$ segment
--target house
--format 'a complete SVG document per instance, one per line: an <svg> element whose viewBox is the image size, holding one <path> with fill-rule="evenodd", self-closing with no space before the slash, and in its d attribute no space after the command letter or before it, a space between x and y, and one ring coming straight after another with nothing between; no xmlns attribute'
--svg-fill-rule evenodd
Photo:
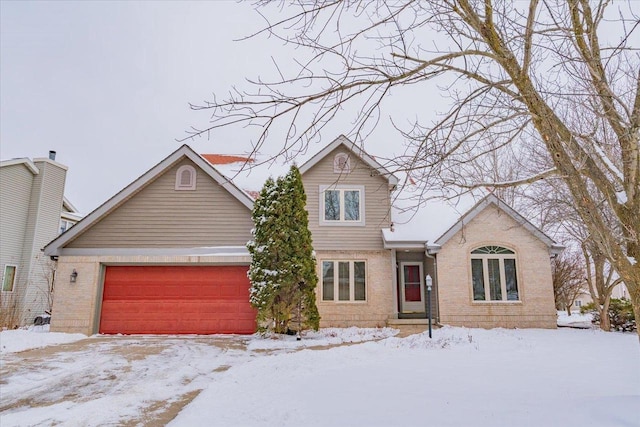
<svg viewBox="0 0 640 427"><path fill-rule="evenodd" d="M2 286L0 297L4 326L15 326L33 323L35 318L44 314L51 309L51 288L53 280L54 264L42 252L42 247L81 219L75 207L64 196L64 192L67 167L55 161L55 152L51 151L48 158L19 158L0 162L0 266L2 277Z"/></svg>
<svg viewBox="0 0 640 427"><path fill-rule="evenodd" d="M369 327L394 326L425 327L428 312L437 323L487 327L555 327L556 321L549 258L562 248L494 195L487 196L433 240L424 239L411 225L395 226L392 221L392 196L397 189L399 178L342 135L299 167L306 193L309 224L316 254L318 278L317 301L322 327ZM255 312L249 304L247 271L251 259L245 245L251 236L253 199L209 161L185 144L82 220L79 224L47 245L44 252L58 261L52 330L85 333L252 333L255 329ZM425 290L425 280L431 280L432 292ZM425 303L431 298L430 311Z"/></svg>

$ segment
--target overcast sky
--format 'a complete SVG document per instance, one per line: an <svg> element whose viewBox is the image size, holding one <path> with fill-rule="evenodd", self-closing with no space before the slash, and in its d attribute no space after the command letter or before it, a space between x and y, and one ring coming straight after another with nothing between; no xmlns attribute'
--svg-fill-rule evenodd
<svg viewBox="0 0 640 427"><path fill-rule="evenodd" d="M49 149L57 151L57 161L69 166L66 195L82 213L88 213L180 146L176 139L184 136L191 125L204 126L209 115L190 111L188 103L211 99L211 93L225 94L235 84L242 83L245 77L256 77L265 68L272 68L271 56L282 56L286 50L279 42L263 39L233 42L262 26L262 21L249 4L239 4L233 1L189 2L31 2L1 1L0 66L0 156L3 160L19 157L47 157ZM198 139L188 143L199 153L243 153L250 149L249 138L237 129L217 132L212 140Z"/></svg>

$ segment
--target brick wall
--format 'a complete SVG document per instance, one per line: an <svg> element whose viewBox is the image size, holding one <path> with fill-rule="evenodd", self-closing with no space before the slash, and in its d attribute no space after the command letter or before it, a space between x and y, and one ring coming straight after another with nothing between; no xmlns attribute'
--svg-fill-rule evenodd
<svg viewBox="0 0 640 427"><path fill-rule="evenodd" d="M437 256L441 323L455 326L478 327L490 328L494 327L519 328L556 328L556 315L551 277L550 255L547 246L508 215L494 205L490 205L445 244ZM474 302L472 294L470 252L477 247L487 245L505 246L514 250L516 254L516 267L520 302Z"/></svg>
<svg viewBox="0 0 640 427"><path fill-rule="evenodd" d="M318 262L317 266L318 278L322 275L321 267L323 261L342 261L349 260L366 262L366 302L326 302L321 300L321 282L319 281L316 294L317 304L321 317L320 327L385 327L387 319L393 316L394 312L393 303L393 292L391 262L391 252L386 250L379 251L317 251L316 256Z"/></svg>

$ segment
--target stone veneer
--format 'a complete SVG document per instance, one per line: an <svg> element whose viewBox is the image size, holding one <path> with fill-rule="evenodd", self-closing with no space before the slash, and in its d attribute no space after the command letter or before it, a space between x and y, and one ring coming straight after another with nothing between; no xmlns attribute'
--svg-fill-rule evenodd
<svg viewBox="0 0 640 427"><path fill-rule="evenodd" d="M444 244L437 256L440 312L440 322L446 325L491 328L497 327L514 328L556 328L556 314L553 290L549 249L545 244L519 224L510 216L495 206L490 205ZM484 245L496 245L510 248L515 251L519 296L520 302L474 302L472 296L470 251Z"/></svg>
<svg viewBox="0 0 640 427"><path fill-rule="evenodd" d="M321 283L319 279L316 295L317 304L321 318L320 327L385 327L388 319L394 315L393 300L393 292L391 262L391 252L387 250L377 251L316 251L318 277L321 278L321 269L322 261L366 261L366 302L325 302L321 300Z"/></svg>
<svg viewBox="0 0 640 427"><path fill-rule="evenodd" d="M98 332L100 303L102 299L103 271L103 265L226 265L237 264L248 265L250 261L250 256L60 256L57 267L54 294L54 299L51 323L51 332L62 332L79 333L90 335ZM78 273L76 283L70 283L70 276L74 269Z"/></svg>

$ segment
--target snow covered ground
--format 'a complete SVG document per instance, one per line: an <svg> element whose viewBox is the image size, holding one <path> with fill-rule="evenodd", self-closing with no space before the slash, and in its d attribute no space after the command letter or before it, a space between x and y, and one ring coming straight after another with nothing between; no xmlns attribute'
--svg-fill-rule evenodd
<svg viewBox="0 0 640 427"><path fill-rule="evenodd" d="M557 325L560 327L569 327L587 329L591 328L595 328L592 322L593 317L591 313L582 314L578 312L572 312L571 317L564 311L557 311L558 316Z"/></svg>
<svg viewBox="0 0 640 427"><path fill-rule="evenodd" d="M0 367L0 426L50 425L89 426L108 425L237 426L390 426L394 425L477 426L640 426L640 347L636 334L606 333L594 329L524 330L445 328L434 330L433 340L426 333L397 339L389 329L327 329L310 334L298 343L293 336L280 339L253 337L213 336L209 337L95 336L78 340L81 336L49 333L47 341L41 337L47 333L5 331L0 334L2 361ZM52 346L19 353L9 349L41 347L45 340Z"/></svg>

